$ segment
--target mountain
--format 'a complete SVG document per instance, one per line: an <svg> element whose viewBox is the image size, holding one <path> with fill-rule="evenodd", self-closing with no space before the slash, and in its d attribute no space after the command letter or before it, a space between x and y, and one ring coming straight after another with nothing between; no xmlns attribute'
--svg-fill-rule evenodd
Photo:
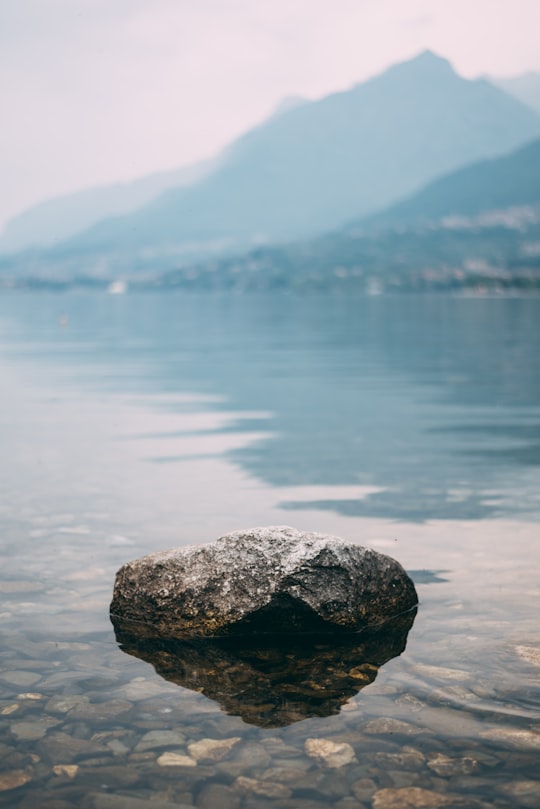
<svg viewBox="0 0 540 809"><path fill-rule="evenodd" d="M416 191L435 177L471 162L507 152L540 134L540 116L485 80L467 80L458 76L446 60L427 52L349 90L312 102L307 102L281 112L240 138L228 150L221 165L207 177L190 188L171 189L132 215L105 220L65 245L68 249L89 252L133 251L142 249L181 250L185 246L235 250L254 243L307 236L326 231L388 205Z"/></svg>
<svg viewBox="0 0 540 809"><path fill-rule="evenodd" d="M524 74L508 78L489 77L490 81L501 89L513 96L536 111L540 113L540 73L536 72L529 72Z"/></svg>
<svg viewBox="0 0 540 809"><path fill-rule="evenodd" d="M352 288L383 290L480 288L540 290L540 138L507 156L477 162L434 181L420 191L383 212L352 223L346 227L318 238L252 250L245 255L208 262L166 274L157 284L163 286L211 288L215 287L265 290L271 288L301 289L307 287L323 289Z"/></svg>
<svg viewBox="0 0 540 809"><path fill-rule="evenodd" d="M511 153L498 158L477 162L437 179L415 194L367 220L372 225L400 225L431 221L450 216L469 217L491 211L497 211L518 207L540 205L540 138Z"/></svg>
<svg viewBox="0 0 540 809"><path fill-rule="evenodd" d="M0 238L0 252L11 252L36 247L49 247L64 241L87 229L100 220L112 216L128 214L147 204L171 187L181 187L191 185L203 179L218 165L218 158L200 162L188 167L172 171L157 173L129 182L93 188L57 197L35 205L7 222Z"/></svg>

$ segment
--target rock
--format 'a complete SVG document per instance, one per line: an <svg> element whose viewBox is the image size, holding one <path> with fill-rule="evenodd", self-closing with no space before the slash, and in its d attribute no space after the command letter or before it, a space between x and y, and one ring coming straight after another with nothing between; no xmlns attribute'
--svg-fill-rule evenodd
<svg viewBox="0 0 540 809"><path fill-rule="evenodd" d="M50 728L58 724L60 722L47 717L43 717L32 721L21 721L13 723L10 727L11 733L20 741L35 741L44 737Z"/></svg>
<svg viewBox="0 0 540 809"><path fill-rule="evenodd" d="M334 742L330 740L322 738L308 738L305 742L305 749L307 754L311 757L315 758L320 762L331 768L338 768L346 765L356 760L355 752L351 745L345 742Z"/></svg>
<svg viewBox="0 0 540 809"><path fill-rule="evenodd" d="M292 794L290 789L283 784L240 776L235 780L235 786L238 791L245 793L252 793L261 796L271 798L289 798Z"/></svg>
<svg viewBox="0 0 540 809"><path fill-rule="evenodd" d="M166 751L157 758L157 764L162 767L173 766L192 767L196 767L197 763L194 759L187 755L170 751Z"/></svg>
<svg viewBox="0 0 540 809"><path fill-rule="evenodd" d="M31 774L23 770L13 770L9 772L0 773L0 792L14 789L28 783L32 778Z"/></svg>
<svg viewBox="0 0 540 809"><path fill-rule="evenodd" d="M440 753L438 753L428 759L427 766L441 777L446 777L458 775L469 775L476 771L479 765L477 760L471 756L466 756L458 758L452 758Z"/></svg>
<svg viewBox="0 0 540 809"><path fill-rule="evenodd" d="M182 747L185 743L185 736L181 732L172 730L152 730L145 734L138 743L135 748L135 752L144 752L149 750L153 750L165 747Z"/></svg>
<svg viewBox="0 0 540 809"><path fill-rule="evenodd" d="M540 750L540 732L524 729L506 727L502 726L493 728L480 732L479 736L484 739L520 750Z"/></svg>
<svg viewBox="0 0 540 809"><path fill-rule="evenodd" d="M52 769L54 774L58 776L66 776L71 779L75 777L79 770L79 766L74 764L57 764L59 765L54 765Z"/></svg>
<svg viewBox="0 0 540 809"><path fill-rule="evenodd" d="M438 793L425 789L417 787L405 787L401 788L386 788L378 790L373 797L373 809L437 809L442 806L449 805L458 806L455 796L446 795Z"/></svg>
<svg viewBox="0 0 540 809"><path fill-rule="evenodd" d="M376 752L375 759L378 765L386 770L393 768L402 768L406 770L417 771L422 767L425 762L425 755L415 748L404 746L399 753Z"/></svg>
<svg viewBox="0 0 540 809"><path fill-rule="evenodd" d="M415 616L410 612L399 620L399 628L385 628L356 635L340 635L331 641L304 636L284 636L276 640L268 635L260 639L238 638L174 640L148 639L116 629L116 637L124 652L146 660L165 679L218 701L227 713L241 716L244 722L264 727L280 727L312 717L324 717L339 713L342 704L375 678L380 666L400 654L405 648L408 630ZM360 680L354 675L360 667L369 674L369 681Z"/></svg>
<svg viewBox="0 0 540 809"><path fill-rule="evenodd" d="M281 634L355 632L370 627L380 627L399 615L415 608L418 600L414 585L399 563L389 557L358 545L348 544L339 538L313 533L304 533L288 527L268 527L230 533L211 544L174 549L149 555L124 565L117 573L110 610L113 623L133 622L133 629L163 637L213 637L227 635Z"/></svg>
<svg viewBox="0 0 540 809"><path fill-rule="evenodd" d="M527 646L516 646L516 652L521 658L534 665L540 666L540 649L535 647Z"/></svg>
<svg viewBox="0 0 540 809"><path fill-rule="evenodd" d="M197 762L220 761L227 756L236 744L241 741L240 737L231 737L231 738L220 740L206 738L188 745L188 752Z"/></svg>
<svg viewBox="0 0 540 809"><path fill-rule="evenodd" d="M528 807L532 809L537 809L540 792L540 780L519 780L499 786L499 790L512 801L521 806Z"/></svg>
<svg viewBox="0 0 540 809"><path fill-rule="evenodd" d="M19 686L29 686L35 684L41 679L42 675L31 671L5 671L0 674L0 678L4 681L11 684Z"/></svg>
<svg viewBox="0 0 540 809"><path fill-rule="evenodd" d="M197 805L198 809L215 809L219 806L219 809L239 809L242 798L229 787L221 783L212 783L203 787L199 792L197 796Z"/></svg>
<svg viewBox="0 0 540 809"><path fill-rule="evenodd" d="M84 695L57 695L48 700L45 706L45 710L49 713L54 713L63 714L67 713L75 707L82 703L86 705L89 701L89 698Z"/></svg>
<svg viewBox="0 0 540 809"><path fill-rule="evenodd" d="M376 719L368 721L362 728L365 733L372 734L387 734L416 735L425 732L425 730L407 722L389 717L381 717Z"/></svg>

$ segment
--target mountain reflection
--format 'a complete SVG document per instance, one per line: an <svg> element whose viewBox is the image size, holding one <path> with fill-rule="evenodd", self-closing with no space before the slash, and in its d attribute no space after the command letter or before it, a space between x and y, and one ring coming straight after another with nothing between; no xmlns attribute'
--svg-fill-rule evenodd
<svg viewBox="0 0 540 809"><path fill-rule="evenodd" d="M218 638L212 639L166 640L148 637L128 624L114 620L116 638L122 650L151 664L165 680L198 692L217 702L226 713L240 717L244 722L262 727L281 727L313 717L324 717L339 713L341 706L362 689L374 681L381 666L404 651L409 631L414 621L415 610L403 615L383 631L335 637L331 640L319 637L265 637L254 640Z"/></svg>

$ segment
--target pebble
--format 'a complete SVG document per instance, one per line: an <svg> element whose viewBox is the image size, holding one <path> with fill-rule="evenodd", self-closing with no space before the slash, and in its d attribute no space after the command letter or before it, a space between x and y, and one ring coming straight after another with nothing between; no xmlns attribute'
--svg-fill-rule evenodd
<svg viewBox="0 0 540 809"><path fill-rule="evenodd" d="M237 790L243 793L251 793L265 797L272 798L280 798L289 799L292 793L289 788L282 784L241 776L234 782Z"/></svg>
<svg viewBox="0 0 540 809"><path fill-rule="evenodd" d="M13 735L20 741L35 741L43 738L50 728L58 724L60 720L55 720L51 718L45 717L35 721L24 721L16 722L10 725L10 729Z"/></svg>
<svg viewBox="0 0 540 809"><path fill-rule="evenodd" d="M239 809L242 799L242 797L231 788L223 784L208 784L201 789L197 796L197 805L198 809L227 809Z"/></svg>
<svg viewBox="0 0 540 809"><path fill-rule="evenodd" d="M72 764L57 764L59 765L54 765L52 769L54 774L58 776L66 776L72 780L77 774L79 770L79 766Z"/></svg>
<svg viewBox="0 0 540 809"><path fill-rule="evenodd" d="M46 739L41 742L40 752L49 760L65 763L71 763L76 759L85 758L106 753L111 755L111 751L105 746L93 740L79 739L61 731L54 731L48 735Z"/></svg>
<svg viewBox="0 0 540 809"><path fill-rule="evenodd" d="M405 746L400 753L394 753L378 752L374 755L378 765L383 767L385 770L388 768L400 767L404 769L417 771L425 762L425 758L424 754L414 748Z"/></svg>
<svg viewBox="0 0 540 809"><path fill-rule="evenodd" d="M32 778L31 774L24 770L13 770L9 772L0 773L0 791L7 791L21 786L29 782Z"/></svg>
<svg viewBox="0 0 540 809"><path fill-rule="evenodd" d="M371 799L377 788L375 782L369 778L362 778L357 780L351 785L351 789L354 795L358 800L365 801L371 800Z"/></svg>
<svg viewBox="0 0 540 809"><path fill-rule="evenodd" d="M405 721L387 717L381 717L367 722L362 729L365 733L372 734L387 734L416 735L425 732L425 730Z"/></svg>
<svg viewBox="0 0 540 809"><path fill-rule="evenodd" d="M442 777L446 777L458 775L467 775L471 774L478 769L479 764L477 760L472 757L468 756L457 758L452 758L439 752L428 759L427 766L437 774Z"/></svg>
<svg viewBox="0 0 540 809"><path fill-rule="evenodd" d="M520 780L499 786L501 792L521 806L528 807L532 809L537 809L540 803L540 780Z"/></svg>
<svg viewBox="0 0 540 809"><path fill-rule="evenodd" d="M172 730L152 730L142 736L135 748L135 752L143 752L150 750L158 749L162 747L169 747L173 746L183 747L186 740L184 734L180 732Z"/></svg>
<svg viewBox="0 0 540 809"><path fill-rule="evenodd" d="M515 748L523 750L540 749L540 733L530 730L498 727L479 732L480 737L495 742L499 742L506 745L507 744Z"/></svg>
<svg viewBox="0 0 540 809"><path fill-rule="evenodd" d="M338 768L346 765L357 760L353 747L349 744L345 742L334 742L328 739L320 738L308 738L305 742L305 750L307 755L332 768Z"/></svg>
<svg viewBox="0 0 540 809"><path fill-rule="evenodd" d="M89 703L89 698L84 695L61 695L59 696L55 696L48 700L45 706L45 711L52 713L65 714L81 703Z"/></svg>
<svg viewBox="0 0 540 809"><path fill-rule="evenodd" d="M188 753L197 761L212 761L217 762L225 758L237 744L242 740L239 736L226 739L214 739L206 738L188 745Z"/></svg>
<svg viewBox="0 0 540 809"><path fill-rule="evenodd" d="M20 705L17 703L13 703L11 704L3 707L0 711L0 715L9 715L15 712L19 709Z"/></svg>
<svg viewBox="0 0 540 809"><path fill-rule="evenodd" d="M417 787L404 787L402 788L384 788L377 791L373 797L373 809L436 809L443 806L452 804L456 806L455 796L445 795L429 790Z"/></svg>
<svg viewBox="0 0 540 809"><path fill-rule="evenodd" d="M540 649L533 647L520 645L515 647L517 654L522 658L533 665L540 666Z"/></svg>
<svg viewBox="0 0 540 809"><path fill-rule="evenodd" d="M40 680L42 675L35 672L25 671L5 671L0 673L0 678L5 682L19 686L31 686Z"/></svg>
<svg viewBox="0 0 540 809"><path fill-rule="evenodd" d="M197 767L197 762L193 758L184 754L178 753L171 751L166 751L157 758L157 764L162 767L176 766L185 767Z"/></svg>
<svg viewBox="0 0 540 809"><path fill-rule="evenodd" d="M131 702L123 700L112 700L101 703L91 703L87 701L79 701L69 712L70 719L80 719L85 721L98 722L108 721L112 717L128 712L133 707Z"/></svg>

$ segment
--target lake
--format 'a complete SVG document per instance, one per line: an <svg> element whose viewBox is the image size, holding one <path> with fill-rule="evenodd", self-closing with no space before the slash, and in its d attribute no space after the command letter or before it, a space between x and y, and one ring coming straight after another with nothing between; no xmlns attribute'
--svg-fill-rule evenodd
<svg viewBox="0 0 540 809"><path fill-rule="evenodd" d="M308 809L398 809L402 807L540 807L540 585L540 298L246 294L4 293L0 298L1 465L0 470L0 806L21 809L164 809L168 807ZM413 625L395 646L354 649L279 649L227 658L227 684L204 658L189 670L182 649L134 646L115 635L108 613L116 570L127 560L170 547L210 541L234 529L281 524L332 534L396 557L414 578L421 602Z"/></svg>

